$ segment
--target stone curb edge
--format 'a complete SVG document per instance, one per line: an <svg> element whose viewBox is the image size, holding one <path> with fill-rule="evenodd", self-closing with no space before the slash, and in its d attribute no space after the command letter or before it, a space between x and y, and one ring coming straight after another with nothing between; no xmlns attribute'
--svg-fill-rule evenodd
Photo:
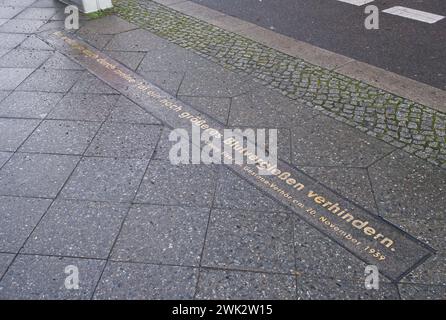
<svg viewBox="0 0 446 320"><path fill-rule="evenodd" d="M187 0L151 0L160 4L182 13L207 22L227 31L235 33L294 57L300 58L312 64L360 81L370 85L432 108L446 114L446 91L428 85L354 59L294 39L237 18L206 7Z"/></svg>

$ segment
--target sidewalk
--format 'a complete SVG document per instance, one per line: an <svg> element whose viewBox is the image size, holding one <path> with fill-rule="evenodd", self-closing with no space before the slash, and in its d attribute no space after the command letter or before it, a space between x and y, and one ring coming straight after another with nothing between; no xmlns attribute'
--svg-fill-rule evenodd
<svg viewBox="0 0 446 320"><path fill-rule="evenodd" d="M58 2L45 0L0 0L0 45L0 229L0 298L89 299L444 299L446 295L445 207L446 201L446 115L434 109L301 60L150 1L115 1L115 13L99 19L83 20L77 34L63 33L66 37L125 67L118 67L158 87L151 90L188 110L195 111L217 127L279 128L279 155L283 166L326 195L389 232L404 244L382 275L379 291L364 289L364 269L368 262L362 253L350 247L255 182L224 165L171 165L168 155L171 145L167 137L176 122L155 100L144 96L71 48L53 32L63 31L63 7ZM80 290L65 290L65 266L79 267Z"/></svg>

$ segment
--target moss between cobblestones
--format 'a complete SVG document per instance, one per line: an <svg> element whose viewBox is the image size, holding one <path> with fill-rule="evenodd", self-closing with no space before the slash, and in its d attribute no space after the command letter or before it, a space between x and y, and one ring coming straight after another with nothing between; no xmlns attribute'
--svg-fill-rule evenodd
<svg viewBox="0 0 446 320"><path fill-rule="evenodd" d="M115 12L121 17L181 46L192 50L201 56L239 73L251 75L266 86L276 89L289 98L306 100L323 113L393 145L441 167L446 169L446 115L433 109L384 91L359 81L309 63L301 59L293 57L233 33L223 30L208 23L186 15L149 0L114 0Z"/></svg>

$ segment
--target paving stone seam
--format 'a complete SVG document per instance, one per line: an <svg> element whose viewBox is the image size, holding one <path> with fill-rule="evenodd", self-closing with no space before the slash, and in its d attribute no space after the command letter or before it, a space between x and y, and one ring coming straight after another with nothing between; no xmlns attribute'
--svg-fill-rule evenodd
<svg viewBox="0 0 446 320"><path fill-rule="evenodd" d="M446 135L445 131L446 115L440 112L409 100L324 68L319 67L271 48L237 34L226 31L196 18L189 16L152 1L129 0L124 3L120 0L115 0L115 11L119 16L144 28L176 44L193 51L204 57L233 71L237 69L272 88L277 89L293 100L302 96L307 101L313 102L314 108L323 110L325 114L352 127L356 128L369 135L375 137L444 169L446 168ZM238 66L235 61L220 59L215 51L219 44L225 46L217 41L222 38L225 42L229 38L233 38L240 42L247 43L246 47L253 46L271 57L269 64L279 68L280 71L266 72L265 66L254 70L250 66L248 57L242 60L244 64ZM310 80L312 84L306 89L300 86L293 80L287 85L304 91L301 96L279 87L283 80L280 72L281 64L286 62L290 66L297 66L297 76L305 68L313 70L310 74L319 74L321 78ZM330 99L319 102L318 96L330 96L331 94L338 95L336 99ZM342 83L338 89L328 86L328 82ZM264 80L270 74L281 76L276 80ZM348 91L348 87L354 87L360 91ZM208 38L217 37L214 45ZM425 125L426 121L431 123L429 131ZM236 48L236 55L244 50ZM327 82L327 86L321 85L321 80ZM416 127L410 128L411 123L416 123ZM193 32L199 33L194 39ZM175 30L178 25L184 26ZM353 107L347 107L353 102Z"/></svg>

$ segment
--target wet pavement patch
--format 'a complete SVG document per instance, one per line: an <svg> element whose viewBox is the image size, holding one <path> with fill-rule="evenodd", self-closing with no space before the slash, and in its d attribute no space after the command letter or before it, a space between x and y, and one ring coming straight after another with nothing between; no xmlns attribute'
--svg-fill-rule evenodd
<svg viewBox="0 0 446 320"><path fill-rule="evenodd" d="M377 266L380 272L392 280L398 281L434 253L433 249L381 218L354 204L348 199L317 182L299 169L279 160L277 165L267 167L271 174L266 176L258 174L256 165L230 165L228 168L263 192L262 196L272 198L307 222L353 254L368 264ZM111 87L159 119L169 128L183 128L190 131L193 125L188 117L179 116L186 113L196 118L201 117L200 126L204 123L211 129L220 132L224 129L224 125L190 106L176 99L164 91L153 85L137 74L75 37L66 35L62 32L41 34L42 38L62 53L73 59Z"/></svg>

